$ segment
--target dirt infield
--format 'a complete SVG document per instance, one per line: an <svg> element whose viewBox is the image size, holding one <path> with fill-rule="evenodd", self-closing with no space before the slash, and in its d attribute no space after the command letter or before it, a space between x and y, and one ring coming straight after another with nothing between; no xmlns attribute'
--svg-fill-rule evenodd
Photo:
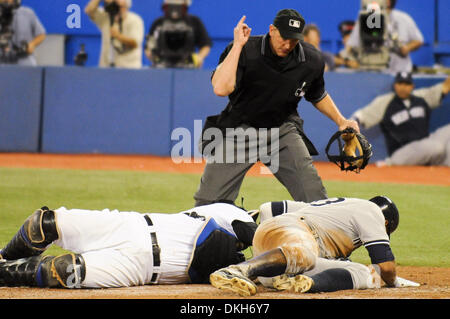
<svg viewBox="0 0 450 319"><path fill-rule="evenodd" d="M123 170L153 171L179 173L201 173L205 163L187 163L175 164L171 159L152 156L71 155L33 154L0 153L0 167L21 167L75 169ZM7 299L233 299L239 297L218 290L209 285L176 285L172 286L147 286L130 288L110 289L67 290L49 289L15 288L0 288L0 299ZM422 285L416 288L384 288L377 290L353 291L354 290L331 293L311 294L296 294L289 292L274 292L259 285L258 294L253 298L264 299L411 299L450 299L450 268L416 267L399 266L397 275L418 282ZM450 168L444 167L387 167L379 168L369 164L362 174L346 173L340 171L333 163L315 163L320 175L325 180L333 180L436 185L450 186ZM257 176L271 176L260 174L259 165L255 165L250 171L248 175Z"/></svg>
<svg viewBox="0 0 450 319"><path fill-rule="evenodd" d="M72 290L25 288L0 288L0 298L43 299L150 299L235 299L242 298L237 295L219 290L209 285L199 285L161 285L126 288L92 289ZM289 291L279 292L258 285L258 293L254 296L245 298L270 299L346 299L350 298L367 299L450 299L450 269L425 267L398 267L398 275L420 283L421 287L413 288L385 288L374 290L361 290L357 291L351 290L330 293L310 294L297 294Z"/></svg>
<svg viewBox="0 0 450 319"><path fill-rule="evenodd" d="M51 154L0 153L0 167L20 167L76 169L113 170L126 170L149 171L180 173L202 173L205 163L185 162L175 164L170 158L153 156L133 155L90 155L81 154L77 155ZM331 163L317 162L316 167L321 177L325 180L334 180L368 182L378 182L412 184L441 185L450 186L450 167L428 167L416 166L394 167L377 167L373 164L369 164L361 174L341 172L337 166ZM261 166L258 162L247 174L251 176L271 177L271 174L260 174Z"/></svg>

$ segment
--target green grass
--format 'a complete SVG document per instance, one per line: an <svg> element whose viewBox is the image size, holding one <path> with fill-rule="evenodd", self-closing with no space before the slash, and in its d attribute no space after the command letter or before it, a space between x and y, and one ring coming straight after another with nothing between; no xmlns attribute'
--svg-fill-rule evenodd
<svg viewBox="0 0 450 319"><path fill-rule="evenodd" d="M18 169L0 168L0 246L4 246L17 231L27 217L36 209L44 205L54 208L62 207L88 209L100 209L104 208L144 212L163 212L172 213L190 208L194 205L193 195L197 189L200 178L199 174L179 174L144 172L37 169ZM450 187L372 183L361 183L324 181L329 197L338 196L368 198L381 194L387 195L395 201L400 211L400 226L391 238L391 244L398 264L405 265L450 267L450 236L449 232L450 218ZM257 208L262 202L290 199L289 194L275 178L245 177L237 203L241 203L240 197L244 197L244 206L248 209ZM359 248L352 256L352 260L368 264L370 260L364 248ZM58 253L60 248L51 248L48 253Z"/></svg>

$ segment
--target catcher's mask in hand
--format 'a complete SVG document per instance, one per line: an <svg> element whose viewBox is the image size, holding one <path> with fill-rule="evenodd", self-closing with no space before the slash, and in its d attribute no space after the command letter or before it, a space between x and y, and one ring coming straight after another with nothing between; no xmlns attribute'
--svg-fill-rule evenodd
<svg viewBox="0 0 450 319"><path fill-rule="evenodd" d="M352 128L349 127L344 130L336 132L330 139L326 148L326 154L329 160L339 166L341 170L352 171L359 173L361 169L364 169L368 163L373 153L371 145L367 140L365 136L357 132ZM330 155L330 146L337 140L338 143L339 155Z"/></svg>

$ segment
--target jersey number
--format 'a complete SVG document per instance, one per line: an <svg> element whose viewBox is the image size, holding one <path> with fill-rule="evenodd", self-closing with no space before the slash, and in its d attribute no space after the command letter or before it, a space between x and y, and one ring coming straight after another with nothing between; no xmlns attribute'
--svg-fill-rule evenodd
<svg viewBox="0 0 450 319"><path fill-rule="evenodd" d="M316 202L317 203L312 203L311 206L322 206L330 204L338 203L343 201L346 199L344 198L338 198L334 200L326 200L323 202L318 203Z"/></svg>

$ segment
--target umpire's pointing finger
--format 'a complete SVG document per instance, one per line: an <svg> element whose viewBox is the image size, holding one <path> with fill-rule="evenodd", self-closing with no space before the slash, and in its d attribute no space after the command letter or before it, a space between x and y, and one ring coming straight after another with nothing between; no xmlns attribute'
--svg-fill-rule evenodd
<svg viewBox="0 0 450 319"><path fill-rule="evenodd" d="M238 23L238 25L239 25L243 24L246 18L245 14L243 17L242 15L242 17Z"/></svg>

